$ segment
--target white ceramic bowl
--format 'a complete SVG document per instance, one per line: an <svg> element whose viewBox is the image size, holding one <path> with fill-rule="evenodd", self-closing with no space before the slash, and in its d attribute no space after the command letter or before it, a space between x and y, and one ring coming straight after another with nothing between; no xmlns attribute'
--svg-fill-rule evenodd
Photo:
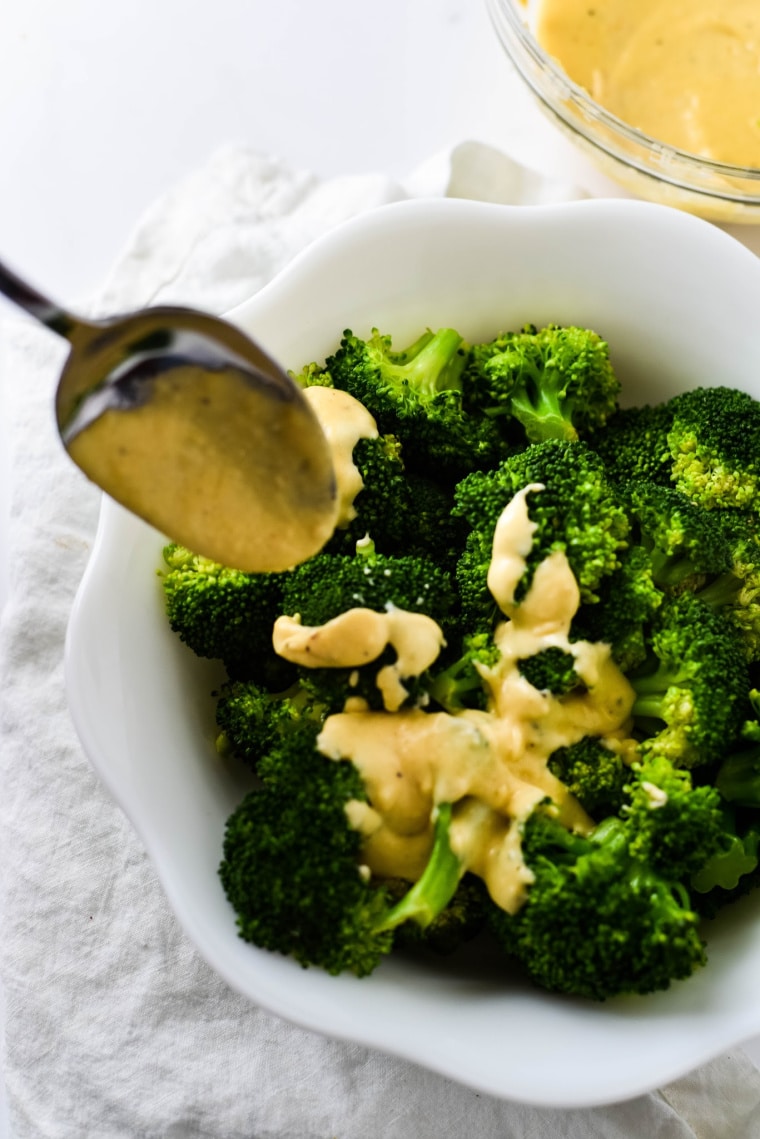
<svg viewBox="0 0 760 1139"><path fill-rule="evenodd" d="M66 668L70 707L90 761L140 833L180 922L211 966L249 999L305 1027L397 1054L487 1093L539 1105L570 1107L617 1101L661 1085L760 1031L760 894L737 905L709 929L709 964L698 975L660 995L595 1004L560 998L527 987L475 944L455 961L386 960L370 978L331 977L240 941L217 875L225 820L248 786L246 777L215 756L211 689L219 675L216 666L197 660L167 629L159 580L162 537L106 499L96 546L72 613ZM343 226L309 248L275 281L232 315L289 368L325 358L346 326L365 334L373 324L392 333L399 347L426 326L454 325L467 337L484 339L527 321L580 323L607 336L629 402L657 401L684 387L721 382L760 394L760 262L711 225L665 207L626 201L592 201L552 207L510 208L445 199L390 205Z"/></svg>

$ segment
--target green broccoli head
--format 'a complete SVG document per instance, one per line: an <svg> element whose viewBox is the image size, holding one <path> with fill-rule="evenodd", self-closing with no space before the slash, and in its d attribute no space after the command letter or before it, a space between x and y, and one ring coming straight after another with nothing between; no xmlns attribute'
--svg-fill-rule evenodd
<svg viewBox="0 0 760 1139"><path fill-rule="evenodd" d="M742 646L734 630L723 616L693 594L685 593L673 598L666 598L654 618L649 661L628 677L636 693L632 712L636 726L642 737L641 750L644 755L658 754L683 767L694 767L719 760L732 740L736 739L746 714L750 679Z"/></svg>
<svg viewBox="0 0 760 1139"><path fill-rule="evenodd" d="M221 754L234 756L255 770L260 759L278 743L283 736L298 730L303 725L320 724L324 719L327 709L316 700L309 688L298 680L283 692L272 692L251 680L229 680L222 687L217 696L216 721L219 731L217 748Z"/></svg>
<svg viewBox="0 0 760 1139"><path fill-rule="evenodd" d="M220 875L225 892L236 914L240 937L261 947L294 957L300 964L318 966L333 974L349 970L360 977L370 973L393 946L393 933L376 929L389 908L385 892L360 871L360 834L349 826L345 805L351 800L366 798L362 781L352 765L330 761L316 750L314 733L290 733L259 764L264 786L248 794L227 821Z"/></svg>
<svg viewBox="0 0 760 1139"><path fill-rule="evenodd" d="M651 558L643 547L632 546L622 552L619 568L600 583L597 603L581 606L573 622L573 637L581 639L609 644L613 658L621 669L627 673L643 664L647 657L647 640L649 623L662 603L664 594L653 582Z"/></svg>
<svg viewBox="0 0 760 1139"><path fill-rule="evenodd" d="M656 871L673 880L685 881L702 869L711 858L727 849L730 837L719 792L709 784L694 786L690 771L675 767L670 760L653 752L642 761L633 765L623 812L631 838L629 846L631 854L648 862Z"/></svg>
<svg viewBox="0 0 760 1139"><path fill-rule="evenodd" d="M381 432L393 434L401 440L407 467L425 473L433 469L444 475L456 477L497 460L504 454L505 447L497 426L485 416L471 415L463 409L462 376L465 358L461 335L452 329L443 328L434 333L428 331L404 351L393 351L391 338L374 330L367 341L346 330L336 353L325 363L335 386L347 391L361 402L375 418Z"/></svg>
<svg viewBox="0 0 760 1139"><path fill-rule="evenodd" d="M678 489L706 510L712 510L720 507L758 512L760 469L760 404L747 393L722 387L697 388L673 399L673 421L667 438L673 458L672 477Z"/></svg>
<svg viewBox="0 0 760 1139"><path fill-rule="evenodd" d="M699 597L712 607L719 610L738 632L748 662L760 661L760 532L755 516L730 510L716 510L709 513L722 535L728 555L728 566L725 572L711 578L699 591Z"/></svg>
<svg viewBox="0 0 760 1139"><path fill-rule="evenodd" d="M602 459L612 481L623 488L640 481L670 486L673 460L667 438L673 421L673 407L669 402L660 405L619 408L609 417L603 426L591 432L586 440Z"/></svg>
<svg viewBox="0 0 760 1139"><path fill-rule="evenodd" d="M599 820L618 813L625 800L625 789L630 777L630 770L619 752L613 750L597 737L586 736L576 743L556 749L548 759L549 770L566 786L592 818Z"/></svg>
<svg viewBox="0 0 760 1139"><path fill-rule="evenodd" d="M282 672L272 650L272 626L280 609L285 573L249 574L224 567L173 542L164 548L165 571L161 575L167 616L170 627L198 656L222 660L231 676L248 675L277 682Z"/></svg>
<svg viewBox="0 0 760 1139"><path fill-rule="evenodd" d="M620 386L611 365L607 343L596 333L579 327L550 325L540 330L528 325L521 333L497 339L500 350L494 353L478 352L467 372L470 397L488 417L515 418L523 427L527 440L534 443L549 439L575 440L581 435L603 424L616 407Z"/></svg>
<svg viewBox="0 0 760 1139"><path fill-rule="evenodd" d="M366 791L359 773L350 762L327 759L317 748L317 725L285 734L258 764L263 786L249 793L227 822L220 875L227 897L236 913L240 936L264 948L292 956L304 966L319 966L333 974L349 971L364 977L392 950L397 928L431 929L430 945L470 935L478 916L473 898L466 902L464 896L453 905L448 917L438 920L454 899L465 869L451 848L448 837L452 813L450 803L438 806L429 860L420 878L401 892L397 885L375 878L362 862L361 835L350 826L346 805L352 801L366 802Z"/></svg>
<svg viewBox="0 0 760 1139"><path fill-rule="evenodd" d="M360 543L354 556L320 554L290 571L284 584L281 612L291 616L300 615L302 625L315 626L321 625L350 609L358 607L384 611L390 606L412 612L427 614L443 626L453 619L457 606L457 597L450 575L430 559L414 555L391 556L378 553L370 543Z"/></svg>
<svg viewBox="0 0 760 1139"><path fill-rule="evenodd" d="M290 376L298 386L305 388L317 386L333 388L334 385L331 377L325 366L315 362L311 362L302 368L300 372L288 371Z"/></svg>
<svg viewBox="0 0 760 1139"><path fill-rule="evenodd" d="M401 445L394 436L386 435L373 438L361 438L353 449L352 460L362 479L362 488L354 499L353 505L356 515L345 527L336 529L324 552L337 553L352 553L358 541L369 533L378 549L385 553L393 553L405 549L409 528L409 518L413 507L411 491L403 462Z"/></svg>
<svg viewBox="0 0 760 1139"><path fill-rule="evenodd" d="M713 513L703 510L675 488L644 482L635 482L625 492L628 506L635 523L637 538L650 555L653 581L662 588L672 589L695 582L700 585L705 578L727 573L732 565L726 534Z"/></svg>
<svg viewBox="0 0 760 1139"><path fill-rule="evenodd" d="M383 612L393 608L426 615L438 623L445 632L458 629L458 600L451 576L431 559L413 555L396 556L377 554L371 542L360 543L354 556L320 554L290 572L283 591L282 614L298 618L303 626L321 626L354 607ZM383 697L377 685L378 670L396 661L395 650L389 645L380 657L360 667L299 668L301 680L315 702L326 705L331 712L341 710L348 698L359 697L376 710L383 708ZM426 677L403 677L407 705L426 697Z"/></svg>
<svg viewBox="0 0 760 1139"><path fill-rule="evenodd" d="M554 551L563 550L579 585L582 601L596 602L601 581L620 567L629 529L627 516L605 473L602 462L585 443L553 440L533 445L489 471L471 473L455 488L455 513L466 518L472 528L456 572L466 618L482 622L494 614L495 607L487 587L487 576L492 554L493 537L499 516L515 494L533 483L544 488L527 493L529 519L536 525L526 571L517 587L515 600L519 602L528 590L536 567Z"/></svg>
<svg viewBox="0 0 760 1139"><path fill-rule="evenodd" d="M748 662L760 660L760 540L754 516L733 510L704 510L671 487L639 482L631 484L625 493L632 521L631 545L621 558L621 569L601 584L599 604L580 611L573 629L587 639L610 642L616 659L626 673L644 662L647 625L667 594L691 591L722 616L736 630Z"/></svg>
<svg viewBox="0 0 760 1139"><path fill-rule="evenodd" d="M575 670L575 659L572 654L553 645L530 656L520 659L517 663L518 671L535 689L559 696L565 695L574 690L583 687L583 682Z"/></svg>
<svg viewBox="0 0 760 1139"><path fill-rule="evenodd" d="M698 920L685 889L657 872L649 863L630 855L626 824L619 819L605 820L588 839L568 833L559 823L534 811L524 826L523 855L534 877L523 906L512 916L494 906L489 913L491 926L503 947L521 963L533 981L547 990L600 1000L627 993L645 994L668 988L672 981L687 978L706 961L704 944L698 930Z"/></svg>

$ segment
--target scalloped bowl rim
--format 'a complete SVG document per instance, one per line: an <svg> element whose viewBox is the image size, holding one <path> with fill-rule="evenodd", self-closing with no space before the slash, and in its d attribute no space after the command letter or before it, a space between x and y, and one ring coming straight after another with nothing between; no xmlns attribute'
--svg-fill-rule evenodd
<svg viewBox="0 0 760 1139"><path fill-rule="evenodd" d="M585 1107L624 1100L661 1086L760 1031L760 933L757 898L737 904L709 931L709 965L691 979L655 996L589 1004L539 992L472 946L452 962L388 958L370 978L331 977L242 942L217 877L224 820L243 795L248 781L214 755L211 689L220 677L217 665L199 661L170 633L163 618L160 580L162 536L105 497L96 541L70 616L64 673L72 718L88 758L141 837L179 922L204 958L236 990L257 1004L305 1028L400 1056L487 1094L546 1107ZM754 317L760 297L760 264L745 248L709 224L661 205L617 200L514 208L446 199L395 203L359 216L314 242L264 289L229 315L290 368L327 356L344 326L359 332L376 324L400 342L423 327L453 324L471 339L531 321L583 322L606 335L631 402L648 402L712 376L760 395L760 326Z"/></svg>

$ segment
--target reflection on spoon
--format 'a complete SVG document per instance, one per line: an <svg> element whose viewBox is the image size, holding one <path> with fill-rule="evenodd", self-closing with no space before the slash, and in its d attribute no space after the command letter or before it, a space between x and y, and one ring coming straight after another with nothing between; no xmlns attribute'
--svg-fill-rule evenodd
<svg viewBox="0 0 760 1139"><path fill-rule="evenodd" d="M101 321L84 321L56 306L0 263L0 291L70 343L71 350L56 392L56 420L66 450L86 475L110 496L174 540L218 562L248 572L284 570L316 553L332 535L339 509L329 445L310 406L293 380L241 330L221 319L180 307L157 307Z"/></svg>

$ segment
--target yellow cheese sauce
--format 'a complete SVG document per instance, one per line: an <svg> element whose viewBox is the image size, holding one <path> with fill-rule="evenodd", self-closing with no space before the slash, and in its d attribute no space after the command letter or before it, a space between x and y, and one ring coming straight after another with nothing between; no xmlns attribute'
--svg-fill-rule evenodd
<svg viewBox="0 0 760 1139"><path fill-rule="evenodd" d="M396 652L396 660L378 671L376 682L383 696L384 707L389 711L396 711L406 700L408 693L402 682L404 678L420 676L436 660L444 643L443 633L437 623L428 616L391 607L384 613L356 606L318 627L303 626L298 617L280 616L274 624L273 645L275 652L290 662L307 667L359 667L376 659L389 644Z"/></svg>
<svg viewBox="0 0 760 1139"><path fill-rule="evenodd" d="M304 389L303 394L313 410L327 440L332 458L337 491L337 517L335 521L335 528L345 529L357 515L354 500L363 488L362 476L353 461L353 450L360 439L378 438L378 429L373 416L361 403L348 393L341 390L319 386Z"/></svg>
<svg viewBox="0 0 760 1139"><path fill-rule="evenodd" d="M558 61L572 80L587 90L596 101L619 118L656 139L710 160L760 168L760 3L756 0L539 0L534 31L541 46Z"/></svg>
<svg viewBox="0 0 760 1139"><path fill-rule="evenodd" d="M419 675L433 664L444 643L440 628L428 617L391 608L386 614L357 607L318 628L302 627L297 618L280 617L275 627L275 648L285 658L304 665L356 667L377 658L389 643L399 655L389 680L384 665L376 678L385 698L385 711L370 711L361 700L350 700L343 712L327 717L318 740L319 751L335 761L350 760L362 775L368 802L351 801L346 809L350 824L362 834L363 873L417 880L431 853L437 805L453 803L450 843L466 869L481 876L496 903L511 913L521 905L532 876L521 854L520 826L540 801L551 800L551 809L567 828L586 834L594 824L565 786L549 770L547 762L554 749L596 735L625 755L634 744L626 737L634 693L604 644L569 641L570 624L580 602L578 586L563 552L554 552L537 567L530 589L518 605L513 593L523 573L534 529L528 514L526 495L543 489L532 485L516 495L499 520L494 539L489 587L505 618L494 634L501 658L482 674L489 697L486 711L466 710L456 714L404 707L402 678ZM572 654L586 689L560 697L535 689L519 672L518 661L554 645Z"/></svg>

